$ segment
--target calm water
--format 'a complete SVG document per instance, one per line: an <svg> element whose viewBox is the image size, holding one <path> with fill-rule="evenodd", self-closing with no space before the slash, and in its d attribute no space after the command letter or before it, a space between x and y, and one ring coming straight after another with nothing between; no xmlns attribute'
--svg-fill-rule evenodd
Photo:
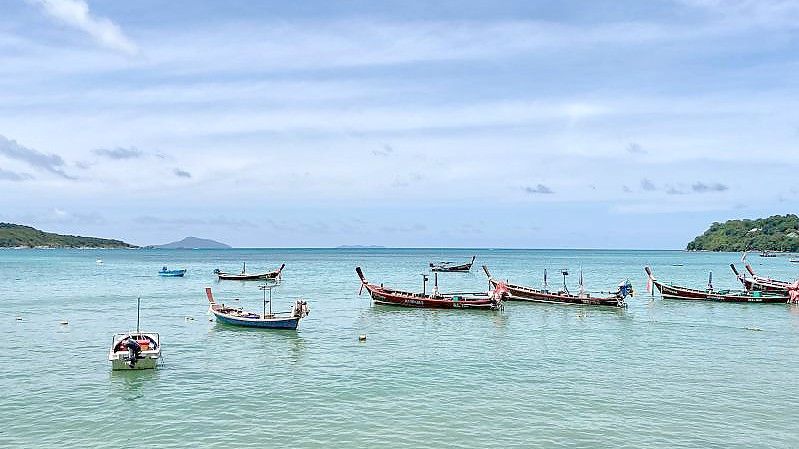
<svg viewBox="0 0 799 449"><path fill-rule="evenodd" d="M727 263L738 261L738 255L648 251L331 250L84 250L3 250L0 255L0 447L131 447L142 441L158 446L263 447L277 444L290 447L645 447L799 447L799 308L786 305L696 303L653 300L645 293L644 264L651 264L659 278L702 287L712 269L716 287L738 287ZM486 262L496 276L537 285L546 266L553 284L561 267L571 268L573 289L582 265L588 287L607 291L629 276L639 293L625 310L519 303L506 304L505 312L412 310L371 305L367 295L359 296L354 266L362 265L369 280L417 290L427 261L466 259L474 253L479 256L472 274L443 274L442 289L486 289L486 280L478 266ZM297 333L235 329L209 322L203 288L211 285L220 299L241 298L241 305L256 310L262 306L256 283L216 282L211 272L216 267L235 271L244 260L251 271L287 264L284 281L274 292L276 309L287 309L298 295L308 299L312 311ZM142 327L161 332L165 365L155 372L111 372L106 356L112 333L135 327L136 297L142 296ZM799 272L785 257L765 259L754 256L750 259L759 271L781 278L794 278ZM159 278L155 272L163 265L189 268L186 278ZM366 343L358 343L358 334L368 334Z"/></svg>

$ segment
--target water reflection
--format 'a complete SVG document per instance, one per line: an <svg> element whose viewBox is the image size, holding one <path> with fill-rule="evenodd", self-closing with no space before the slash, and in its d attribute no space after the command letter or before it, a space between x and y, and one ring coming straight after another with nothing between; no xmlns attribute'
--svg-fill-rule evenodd
<svg viewBox="0 0 799 449"><path fill-rule="evenodd" d="M231 344L240 345L244 343L253 348L267 348L280 351L284 349L289 356L289 361L296 363L302 360L306 351L307 341L303 338L301 328L297 330L283 329L265 329L242 327L219 323L215 323L209 330L208 335L222 344Z"/></svg>
<svg viewBox="0 0 799 449"><path fill-rule="evenodd" d="M118 394L121 399L127 401L133 401L138 399L144 397L147 386L153 382L157 382L160 376L159 371L166 368L161 364L157 369L135 370L111 370L109 375L112 394Z"/></svg>

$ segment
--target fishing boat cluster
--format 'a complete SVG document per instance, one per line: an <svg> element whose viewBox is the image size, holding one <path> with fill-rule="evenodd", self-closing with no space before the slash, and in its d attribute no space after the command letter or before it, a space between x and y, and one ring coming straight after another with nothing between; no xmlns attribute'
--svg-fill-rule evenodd
<svg viewBox="0 0 799 449"><path fill-rule="evenodd" d="M310 311L306 301L298 299L289 312L277 313L272 312L272 288L280 281L285 264L273 271L258 273L247 273L245 263L240 273L224 272L218 269L213 271L219 280L260 281L266 282L259 287L263 292L263 309L261 314L245 311L240 307L232 307L215 301L211 288L206 288L206 296L209 302L209 311L218 322L234 326L296 330L301 319L307 316ZM114 334L108 357L113 370L135 370L155 368L161 356L160 333L141 331L139 325L140 298L137 302L137 320L136 331ZM163 277L183 277L186 273L186 269L170 269L165 265L157 274Z"/></svg>
<svg viewBox="0 0 799 449"><path fill-rule="evenodd" d="M746 303L786 303L799 304L799 281L784 281L758 275L749 263L745 263L745 267L749 275L739 272L735 264L731 263L730 268L744 288L740 290L722 289L716 289L713 284L712 272L709 273L707 286L703 289L686 287L661 281L656 279L651 268L647 266L645 270L648 278L647 288L653 295L656 289L664 299L693 300L701 300L723 302Z"/></svg>
<svg viewBox="0 0 799 449"><path fill-rule="evenodd" d="M623 308L627 306L626 299L635 294L629 279L621 281L614 292L589 292L584 288L582 272L580 272L578 292L570 292L566 280L569 273L566 269L559 271L564 280L560 287L550 290L547 271L544 269L543 288L516 284L494 277L485 264L481 266L488 280L488 292L443 292L439 290L438 273L465 273L471 271L476 256L470 262L458 264L448 262L430 263L433 285L429 293L427 287L431 275L422 274L422 292L413 292L398 290L368 281L361 267L356 267L355 271L361 282L359 295L366 289L374 304L405 307L463 310L503 310L505 301L520 301ZM740 290L714 289L711 272L706 288L690 288L658 280L648 265L644 269L648 279L647 289L653 296L656 291L665 299L761 303L799 303L799 281L790 282L757 275L751 265L746 263L747 275L739 272L735 264L730 264L731 269L744 288ZM272 289L280 282L285 264L273 271L258 273L247 273L245 264L239 274L213 270L219 280L263 281L259 288L263 293L263 308L259 313L217 302L210 287L205 289L210 311L217 323L224 325L268 329L296 330L301 320L311 312L305 299L297 299L289 312L272 313ZM114 334L109 355L113 370L148 369L155 368L160 357L161 343L159 333L139 331L138 302L137 307L137 323L136 332ZM169 277L183 277L186 269L170 270L165 266L159 271L159 275Z"/></svg>

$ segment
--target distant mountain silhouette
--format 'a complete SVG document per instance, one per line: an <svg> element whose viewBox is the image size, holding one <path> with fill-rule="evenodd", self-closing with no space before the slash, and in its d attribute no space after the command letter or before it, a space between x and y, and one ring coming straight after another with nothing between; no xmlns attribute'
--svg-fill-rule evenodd
<svg viewBox="0 0 799 449"><path fill-rule="evenodd" d="M213 240L194 237L187 237L182 240L160 245L153 245L149 248L174 249L227 249L232 247L228 245Z"/></svg>

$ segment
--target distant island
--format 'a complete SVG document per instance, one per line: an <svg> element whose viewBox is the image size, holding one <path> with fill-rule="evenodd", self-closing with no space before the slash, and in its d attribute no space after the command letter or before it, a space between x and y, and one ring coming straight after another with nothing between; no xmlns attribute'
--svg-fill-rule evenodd
<svg viewBox="0 0 799 449"><path fill-rule="evenodd" d="M0 247L11 248L137 248L137 246L118 240L89 237L56 234L42 231L29 226L9 223L0 223Z"/></svg>
<svg viewBox="0 0 799 449"><path fill-rule="evenodd" d="M228 249L232 246L212 240L194 237L187 237L179 241L158 245L151 245L146 248L171 249Z"/></svg>
<svg viewBox="0 0 799 449"><path fill-rule="evenodd" d="M374 245L342 245L335 247L338 249L382 249L386 248L384 246Z"/></svg>
<svg viewBox="0 0 799 449"><path fill-rule="evenodd" d="M765 218L750 220L730 220L723 223L714 222L710 228L687 245L687 250L706 251L726 251L737 252L750 250L795 252L799 250L799 216L792 214L782 216L778 215Z"/></svg>

